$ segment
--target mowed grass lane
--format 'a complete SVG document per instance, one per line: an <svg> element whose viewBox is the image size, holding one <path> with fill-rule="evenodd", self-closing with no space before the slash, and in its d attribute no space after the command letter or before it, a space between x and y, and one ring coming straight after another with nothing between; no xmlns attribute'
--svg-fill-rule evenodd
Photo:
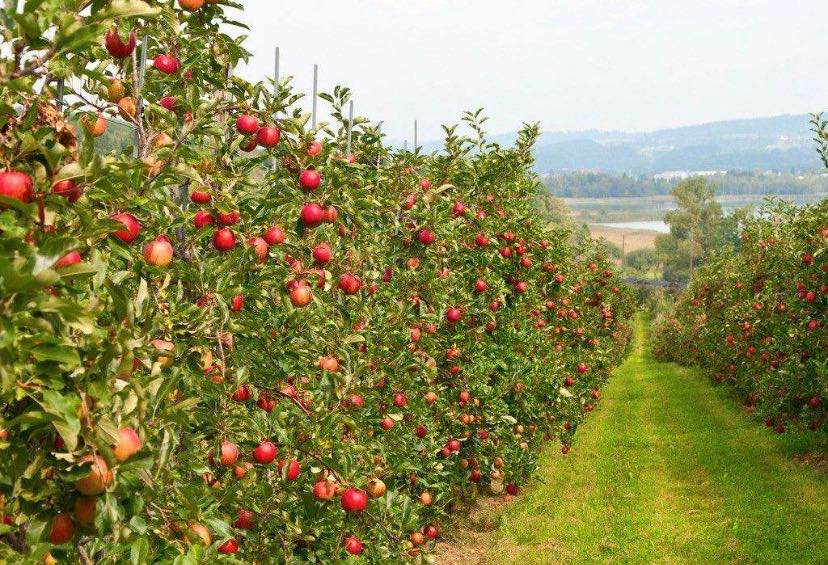
<svg viewBox="0 0 828 565"><path fill-rule="evenodd" d="M738 406L693 370L654 361L647 346L647 321L640 315L636 320L636 341L632 355L615 373L598 408L579 429L573 450L565 458L552 446L543 457L539 479L527 486L514 503L483 517L499 527L470 551L452 551L452 555L473 555L470 563L579 563L598 562L663 563L828 563L828 477L810 464L800 461L799 454L827 452L825 436L775 436L742 413Z"/></svg>

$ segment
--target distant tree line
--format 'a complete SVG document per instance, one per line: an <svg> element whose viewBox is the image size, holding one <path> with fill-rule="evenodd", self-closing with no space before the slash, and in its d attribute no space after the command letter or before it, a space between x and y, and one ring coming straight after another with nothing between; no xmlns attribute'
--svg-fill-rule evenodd
<svg viewBox="0 0 828 565"><path fill-rule="evenodd" d="M679 184L679 180L658 179L651 176L639 177L628 175L616 175L599 172L569 172L549 175L546 183L551 194L564 198L594 198L637 197L669 194ZM795 174L789 173L772 173L748 171L735 171L709 178L716 186L716 192L721 195L756 195L811 194L828 193L828 176L812 173Z"/></svg>

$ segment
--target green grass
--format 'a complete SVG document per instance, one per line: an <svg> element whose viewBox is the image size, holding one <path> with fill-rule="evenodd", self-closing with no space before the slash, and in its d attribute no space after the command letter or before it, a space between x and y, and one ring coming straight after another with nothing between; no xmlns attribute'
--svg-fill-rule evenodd
<svg viewBox="0 0 828 565"><path fill-rule="evenodd" d="M636 321L636 343L631 357L614 373L599 407L579 430L573 450L566 458L551 447L544 455L539 479L525 489L523 494L493 517L500 526L488 543L482 561L494 563L582 563L595 562L654 563L828 563L828 476L796 458L797 454L826 452L826 437L811 435L774 435L746 415L696 371L654 361L647 347L646 320L640 314Z"/></svg>

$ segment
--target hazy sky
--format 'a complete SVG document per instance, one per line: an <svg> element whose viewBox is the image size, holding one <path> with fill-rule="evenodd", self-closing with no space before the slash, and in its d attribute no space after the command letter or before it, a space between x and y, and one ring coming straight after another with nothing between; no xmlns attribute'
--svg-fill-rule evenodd
<svg viewBox="0 0 828 565"><path fill-rule="evenodd" d="M523 121L541 121L544 130L603 129L643 130L732 118L815 111L826 108L828 55L824 0L325 0L305 1L243 0L247 12L240 18L251 26L247 48L255 54L249 66L238 71L251 80L272 74L273 46L281 46L283 74L292 74L300 88L311 91L313 63L319 63L321 90L345 83L354 90L356 112L384 122L390 136L411 139L415 117L420 121L420 140L441 137L440 124L456 122L462 110L484 107L490 116L489 131L496 133L516 130Z"/></svg>

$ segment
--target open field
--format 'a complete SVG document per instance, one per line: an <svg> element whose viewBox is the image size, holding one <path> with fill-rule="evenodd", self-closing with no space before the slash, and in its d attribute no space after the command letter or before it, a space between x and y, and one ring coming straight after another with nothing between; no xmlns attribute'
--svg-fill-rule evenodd
<svg viewBox="0 0 828 565"><path fill-rule="evenodd" d="M597 239L603 239L621 248L627 253L640 249L647 248L654 248L655 244L655 237L659 235L657 231L610 227L592 224L588 226L592 236Z"/></svg>
<svg viewBox="0 0 828 565"><path fill-rule="evenodd" d="M456 532L452 546L444 546L436 562L454 564L522 563L824 563L828 550L828 478L824 468L825 438L816 434L778 436L760 427L719 390L712 388L698 371L655 361L648 346L647 320L642 315L637 319L635 348L629 359L616 370L595 415L582 426L572 452L563 458L557 446L549 446L541 462L540 477L510 504L500 503L471 512L465 527Z"/></svg>
<svg viewBox="0 0 828 565"><path fill-rule="evenodd" d="M664 195L660 196L603 198L563 198L575 221L588 223L597 222L618 222L634 220L659 220L663 219L664 214L674 208L673 196ZM715 198L722 206L725 213L750 205L759 205L767 197L760 195L720 195ZM817 202L828 197L828 193L801 195L781 195L778 197L799 204Z"/></svg>

